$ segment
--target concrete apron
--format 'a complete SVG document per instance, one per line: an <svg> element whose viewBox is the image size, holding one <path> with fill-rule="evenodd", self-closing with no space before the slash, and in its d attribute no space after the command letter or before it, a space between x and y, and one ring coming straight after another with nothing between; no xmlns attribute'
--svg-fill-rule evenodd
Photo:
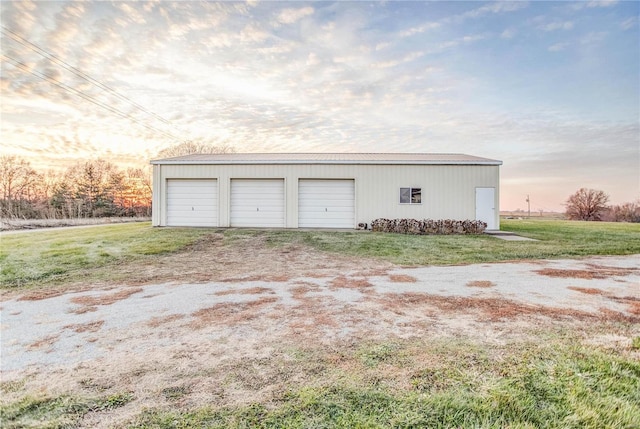
<svg viewBox="0 0 640 429"><path fill-rule="evenodd" d="M520 236L514 233L506 231L494 230L485 230L484 234L490 235L499 239L507 241L538 241L538 240L530 238Z"/></svg>

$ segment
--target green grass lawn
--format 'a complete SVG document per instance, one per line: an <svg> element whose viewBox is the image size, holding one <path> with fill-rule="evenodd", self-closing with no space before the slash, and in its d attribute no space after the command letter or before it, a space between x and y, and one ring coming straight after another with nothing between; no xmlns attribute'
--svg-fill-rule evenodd
<svg viewBox="0 0 640 429"><path fill-rule="evenodd" d="M412 266L427 265L445 265L525 259L576 257L592 255L619 255L640 253L640 224L537 220L504 220L502 228L540 241L509 242L488 236L423 236L349 231L343 232L233 229L223 230L225 244L232 245L234 240L251 235L262 235L270 246L278 247L294 243L306 245L321 251L364 257L379 258L393 263ZM108 280L110 270L101 268L115 267L121 264L134 264L144 258L148 261L158 255L178 252L216 229L174 228L152 228L147 222L99 227L4 235L0 237L0 285L4 288L25 287L86 280Z"/></svg>
<svg viewBox="0 0 640 429"><path fill-rule="evenodd" d="M440 345L442 353L449 353L451 367L415 369L410 390L400 391L385 385L384 376L357 379L368 372L345 375L339 383L291 390L268 406L258 403L242 407L217 409L205 408L185 412L151 409L144 412L128 427L137 429L191 427L224 428L525 428L575 428L587 429L640 427L640 363L587 348L568 348L552 349L547 345L530 345L522 350L508 355L504 361L497 363L490 360L482 350L457 349L450 344ZM370 373L382 367L406 365L408 358L399 359L394 355L374 363Z"/></svg>
<svg viewBox="0 0 640 429"><path fill-rule="evenodd" d="M502 261L507 260L576 257L592 255L620 255L640 253L640 224L533 220L504 220L501 229L539 240L534 242L530 241L510 242L485 235L421 236L380 233L345 232L304 232L290 231L270 232L268 238L271 243L277 245L292 241L298 241L320 250L357 256L376 257L398 264L407 265L445 265ZM235 234L250 233L238 229Z"/></svg>
<svg viewBox="0 0 640 429"><path fill-rule="evenodd" d="M335 357L323 350L303 349L290 351L287 363L302 374L308 372L314 375L303 384L290 383L269 401L222 407L180 407L180 400L188 389L162 389L166 400L161 406L143 409L118 427L136 429L213 428L529 428L640 428L640 362L617 351L581 345L578 337L555 331L534 334L528 341L487 347L465 338L447 339L400 340L384 343L365 343L341 351L341 361L350 363L347 370L335 364ZM76 428L86 414L113 411L137 398L128 392L118 392L101 397L65 394L57 397L25 397L17 402L0 405L0 416L8 428ZM18 387L13 383L1 383L0 391L7 392ZM266 365L283 365L276 359Z"/></svg>
<svg viewBox="0 0 640 429"><path fill-rule="evenodd" d="M4 288L11 288L80 280L84 278L91 281L91 270L102 267L115 266L124 263L134 263L138 260L181 250L208 232L204 230L186 228L166 229L153 228L147 223L120 224L87 228L74 228L61 230L11 234L0 236L0 285Z"/></svg>

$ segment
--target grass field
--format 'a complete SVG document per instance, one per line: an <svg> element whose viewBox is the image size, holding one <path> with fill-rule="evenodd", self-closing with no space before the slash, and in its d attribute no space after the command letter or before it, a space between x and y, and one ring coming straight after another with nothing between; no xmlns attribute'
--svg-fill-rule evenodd
<svg viewBox="0 0 640 429"><path fill-rule="evenodd" d="M397 264L412 266L425 265L445 265L543 258L570 258L591 255L619 255L640 253L640 224L538 220L504 220L502 229L540 240L535 242L509 242L486 236L417 236L363 232L332 232L316 231L223 229L224 242L228 245L249 235L261 235L269 245L276 247L294 244L305 245L317 250L353 256L376 258ZM216 230L185 228L151 228L148 222L92 228L35 232L1 236L0 263L0 284L2 288L36 287L82 281L125 281L113 267L138 263L142 260L152 263L156 256L179 252Z"/></svg>
<svg viewBox="0 0 640 429"><path fill-rule="evenodd" d="M301 341L267 344L271 351L267 356L242 355L242 359L223 361L224 365L205 365L210 356L205 351L204 366L198 366L191 356L170 355L169 382L157 385L153 358L143 365L120 368L120 374L92 373L54 390L35 383L40 375L50 387L50 376L30 369L17 378L0 382L0 420L2 428L70 428L95 426L138 429L201 428L640 428L640 327L624 321L603 319L545 319L543 315L516 316L512 319L494 322L474 320L453 334L433 335L435 331L407 338L389 335L374 338L365 335L344 341ZM352 257L371 258L403 265L454 264L540 258L571 258L592 255L640 254L640 225L537 220L503 220L502 228L539 241L510 242L487 236L416 236L363 232L162 228L152 228L148 223L1 235L0 280L5 291L20 292L28 288L57 290L70 284L109 285L128 282L133 272L137 282L166 281L153 276L172 258L176 259L170 269L191 270L185 263L210 246L218 246L224 251L241 246L240 258L245 258L243 244L247 242L276 250L325 252ZM266 392L259 400L233 401L226 396L238 391ZM198 270L208 271L214 262L207 253ZM154 387L137 390L133 387L148 376ZM438 312L434 324L445 323L454 316ZM282 323L281 319L259 320L259 324ZM187 271L188 281L204 281ZM170 325L162 325L163 334L172 335ZM11 311L9 301L3 302L3 311ZM103 425L119 415L118 423ZM189 401L200 397L198 406Z"/></svg>
<svg viewBox="0 0 640 429"><path fill-rule="evenodd" d="M0 262L0 285L5 288L25 287L41 285L48 285L81 280L94 281L109 278L113 273L112 267L125 263L134 263L144 258L179 251L205 234L206 230L184 228L168 229L154 229L147 222L141 223L121 224L87 228L79 228L1 235Z"/></svg>
<svg viewBox="0 0 640 429"><path fill-rule="evenodd" d="M305 374L305 384L291 382L268 401L236 406L186 408L180 405L182 397L189 393L189 380L181 379L181 384L162 389L165 405L147 408L117 427L144 429L197 428L583 428L636 428L640 426L640 361L628 356L628 350L606 350L581 345L579 339L563 330L537 332L526 342L485 347L471 339L431 340L401 340L379 343L365 343L337 352L302 348L288 351L288 361L258 362L248 358L255 371L272 370L268 366L287 365L292 373ZM0 406L0 414L5 428L77 428L87 414L112 412L136 399L130 392L117 392L108 394L62 395L57 397L33 396ZM232 386L235 376L250 380L245 363L244 375L234 368L225 382ZM0 389L4 393L17 388L16 384L2 383Z"/></svg>

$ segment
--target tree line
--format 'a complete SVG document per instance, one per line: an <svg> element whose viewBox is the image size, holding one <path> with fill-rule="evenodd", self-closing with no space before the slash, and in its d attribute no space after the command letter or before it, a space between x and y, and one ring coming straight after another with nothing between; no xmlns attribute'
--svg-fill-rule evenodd
<svg viewBox="0 0 640 429"><path fill-rule="evenodd" d="M151 216L152 189L151 176L151 169L131 168L124 170L107 161L99 159L77 163L66 169L63 173L43 172L36 171L27 160L13 155L1 155L0 160L0 185L1 189L0 218L11 219L47 219L146 216ZM165 158L200 153L235 153L235 148L227 143L215 144L216 143L187 140L159 151L156 158Z"/></svg>
<svg viewBox="0 0 640 429"><path fill-rule="evenodd" d="M13 155L2 155L0 159L0 189L2 198L0 202L0 217L12 219L42 219L145 216L151 216L151 181L149 169L135 168L121 169L111 163L101 159L79 162L60 173L36 171L27 160Z"/></svg>

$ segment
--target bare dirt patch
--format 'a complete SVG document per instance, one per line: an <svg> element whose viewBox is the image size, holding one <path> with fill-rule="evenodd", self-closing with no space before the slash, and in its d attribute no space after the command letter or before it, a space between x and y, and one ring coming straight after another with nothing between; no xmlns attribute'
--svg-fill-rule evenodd
<svg viewBox="0 0 640 429"><path fill-rule="evenodd" d="M43 290L38 290L26 293L17 299L23 301L34 301L47 299L62 295L68 292L66 290L56 289L41 289Z"/></svg>
<svg viewBox="0 0 640 429"><path fill-rule="evenodd" d="M581 287L569 286L567 289L590 295L605 295L605 293L603 290L594 288L585 288Z"/></svg>
<svg viewBox="0 0 640 429"><path fill-rule="evenodd" d="M225 282L231 283L257 281L272 282L282 282L300 277L319 278L333 277L356 269L368 274L386 275L387 270L394 266L390 263L364 258L333 254L316 250L302 244L294 243L276 247L269 243L265 235L257 234L240 235L227 238L221 233L212 233L202 238L179 253L155 257L129 265L125 264L118 267L120 273L128 278L127 283L140 285L167 282L183 282L192 283Z"/></svg>
<svg viewBox="0 0 640 429"><path fill-rule="evenodd" d="M287 275L281 274L283 275L256 275L243 277L233 278L226 278L219 281L227 283L252 282L256 281L271 282L286 282L291 278Z"/></svg>
<svg viewBox="0 0 640 429"><path fill-rule="evenodd" d="M303 282L295 282L296 286L293 287L289 290L293 298L298 300L306 298L306 295L311 292L318 292L321 288L313 283Z"/></svg>
<svg viewBox="0 0 640 429"><path fill-rule="evenodd" d="M95 297L93 296L83 296L71 298L70 302L88 307L91 307L99 305L110 305L118 301L126 299L132 295L143 291L143 288L125 288L127 289L122 289L114 293Z"/></svg>
<svg viewBox="0 0 640 429"><path fill-rule="evenodd" d="M242 289L230 289L213 293L217 296L234 295L246 295L269 294L273 294L275 293L272 289L263 287L252 287L254 288Z"/></svg>
<svg viewBox="0 0 640 429"><path fill-rule="evenodd" d="M485 288L490 288L495 286L495 283L492 282L487 280L473 280L475 281L470 281L466 283L467 288L468 287Z"/></svg>
<svg viewBox="0 0 640 429"><path fill-rule="evenodd" d="M616 276L627 276L635 272L635 270L630 268L608 267L604 267L599 265L591 264L591 269L584 270L576 269L564 269L546 268L533 271L538 274L551 277L588 279L604 279Z"/></svg>
<svg viewBox="0 0 640 429"><path fill-rule="evenodd" d="M396 283L413 283L417 282L418 279L412 276L404 274L390 274L389 277L390 281Z"/></svg>
<svg viewBox="0 0 640 429"><path fill-rule="evenodd" d="M374 285L364 278L355 278L344 276L338 276L332 280L329 284L330 288L335 290L336 289L344 288L351 289L358 289L369 288Z"/></svg>
<svg viewBox="0 0 640 429"><path fill-rule="evenodd" d="M277 297L263 297L263 298L245 303L220 303L210 307L195 312L191 315L196 319L189 325L195 329L200 329L215 324L232 324L251 321L261 316L260 310L278 301Z"/></svg>
<svg viewBox="0 0 640 429"><path fill-rule="evenodd" d="M571 286L566 288L572 290L582 293L590 295L597 295L602 296L613 301L621 303L627 306L627 311L634 315L640 315L640 298L636 297L628 296L617 296L608 292L595 288L586 288Z"/></svg>
<svg viewBox="0 0 640 429"><path fill-rule="evenodd" d="M447 297L411 292L399 294L386 294L382 297L376 299L383 307L397 314L403 314L411 307L417 307L426 313L435 314L442 312L449 314L457 314L474 312L480 321L497 322L511 319L543 316L555 320L565 320L569 319L586 320L600 320L617 321L629 323L635 323L640 322L640 318L613 311L603 311L599 314L567 308L559 308L519 303L505 299L497 298L453 297Z"/></svg>
<svg viewBox="0 0 640 429"><path fill-rule="evenodd" d="M152 328L156 328L164 324L170 323L184 318L186 316L182 314L171 314L173 315L161 316L155 316L150 319L146 322L146 325Z"/></svg>
<svg viewBox="0 0 640 429"><path fill-rule="evenodd" d="M53 334L55 335L50 335L30 344L29 344L28 348L31 349L38 349L48 347L50 347L58 341L60 335L58 334Z"/></svg>
<svg viewBox="0 0 640 429"><path fill-rule="evenodd" d="M95 321L83 324L79 324L67 325L62 328L72 330L77 333L92 332L96 332L101 329L105 322L104 320Z"/></svg>

